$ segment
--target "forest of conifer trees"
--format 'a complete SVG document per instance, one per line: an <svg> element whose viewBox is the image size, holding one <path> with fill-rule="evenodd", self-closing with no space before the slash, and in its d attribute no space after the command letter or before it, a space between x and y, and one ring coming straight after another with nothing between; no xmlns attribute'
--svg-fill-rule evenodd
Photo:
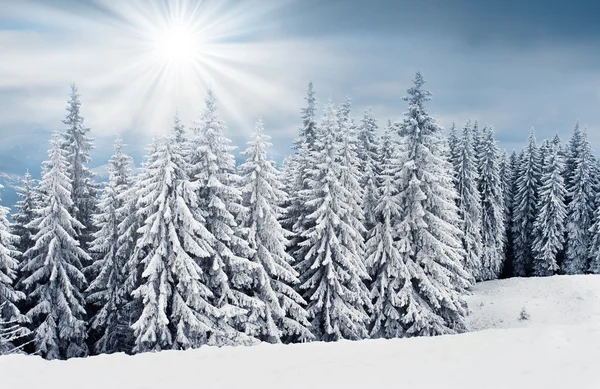
<svg viewBox="0 0 600 389"><path fill-rule="evenodd" d="M198 120L186 127L176 116L169 132L150 143L139 173L134 175L133 162L120 138L109 161L109 180L99 185L90 169L91 130L85 126L78 89L72 85L62 132L54 132L40 178L25 173L14 210L0 205L0 354L19 352L34 353L51 360L117 352L134 353L213 346L431 336L465 332L468 308L464 298L474 283L498 278L600 273L600 166L592 151L585 128L576 123L568 143L557 137L538 142L533 128L522 151L502 152L492 127L469 121L446 132L426 108L431 97L421 73L417 73L398 112L401 121L380 124L370 109L356 116L349 99L318 105L314 86L309 82L293 152L278 168L269 157L269 131L259 119L238 167L225 122L219 118L217 97L209 90Z"/></svg>

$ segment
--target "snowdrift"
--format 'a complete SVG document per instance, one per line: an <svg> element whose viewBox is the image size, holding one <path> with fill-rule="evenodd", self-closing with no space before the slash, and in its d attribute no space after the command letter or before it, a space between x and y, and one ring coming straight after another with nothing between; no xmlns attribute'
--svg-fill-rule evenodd
<svg viewBox="0 0 600 389"><path fill-rule="evenodd" d="M65 361L45 361L38 357L24 356L0 357L0 389L63 388L91 389L120 388L174 389L179 388L260 388L264 389L321 388L534 388L600 388L598 365L600 358L600 276L561 276L548 278L515 279L478 284L469 298L471 309L470 326L478 332L440 337L391 340L369 340L360 342L318 343L287 346L265 344L252 347L222 348L204 348L182 352L171 351L133 356L115 355ZM520 319L523 307L529 316L528 320Z"/></svg>

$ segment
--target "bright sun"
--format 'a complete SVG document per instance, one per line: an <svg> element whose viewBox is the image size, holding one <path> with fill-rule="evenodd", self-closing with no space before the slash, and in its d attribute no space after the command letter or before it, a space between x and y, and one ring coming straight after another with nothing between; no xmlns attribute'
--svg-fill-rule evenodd
<svg viewBox="0 0 600 389"><path fill-rule="evenodd" d="M182 24L170 26L155 36L154 48L156 53L161 60L167 63L178 66L185 65L191 65L201 51L200 46L200 41L193 31Z"/></svg>

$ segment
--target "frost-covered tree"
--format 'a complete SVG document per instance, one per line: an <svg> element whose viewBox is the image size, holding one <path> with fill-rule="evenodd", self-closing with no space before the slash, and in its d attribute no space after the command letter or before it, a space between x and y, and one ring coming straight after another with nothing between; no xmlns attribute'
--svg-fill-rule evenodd
<svg viewBox="0 0 600 389"><path fill-rule="evenodd" d="M364 217L364 224L367 231L374 227L375 223L375 208L377 205L377 180L379 161L378 151L379 149L377 133L378 129L377 121L374 117L371 109L366 109L358 129L358 139L359 141L357 151L358 157L360 161L361 173L360 185L363 190L363 194L362 205Z"/></svg>
<svg viewBox="0 0 600 389"><path fill-rule="evenodd" d="M292 266L293 259L286 251L290 232L283 229L278 219L284 211L278 205L285 202L287 195L283 190L274 163L268 160L265 149L271 145L269 141L270 137L264 134L263 123L260 119L256 125L248 149L242 153L247 156L246 162L239 168L243 184L242 194L243 204L248 210L243 224L248 231L248 241L255 254L250 258L262 267L263 275L267 281L260 290L259 298L264 302L266 309L261 338L272 343L295 340L306 341L314 338L308 329L310 324L307 319L308 315L305 309L306 301L293 289L299 282L297 273Z"/></svg>
<svg viewBox="0 0 600 389"><path fill-rule="evenodd" d="M482 254L480 279L485 280L490 280L498 278L502 270L504 259L505 235L505 214L503 184L501 174L501 155L495 137L493 128L485 126L482 136L479 163L479 169L480 173L478 187L481 197L481 222Z"/></svg>
<svg viewBox="0 0 600 389"><path fill-rule="evenodd" d="M407 336L406 318L410 324L411 317L406 315L408 303L412 298L411 272L405 255L401 253L399 246L398 232L393 227L393 223L400 216L401 212L394 176L395 171L398 167L396 161L390 157L381 160L378 180L377 205L375 209L376 224L371 231L366 246L366 261L369 272L373 280L371 287L371 297L373 302L372 323L370 334L371 338L397 338Z"/></svg>
<svg viewBox="0 0 600 389"><path fill-rule="evenodd" d="M512 219L513 213L514 197L515 181L514 172L517 165L518 158L515 151L514 151L509 155L505 150L500 161L500 174L502 187L504 210L505 229L502 235L504 242L504 252L502 276L509 276L512 272L513 250L513 236L512 231L513 223Z"/></svg>
<svg viewBox="0 0 600 389"><path fill-rule="evenodd" d="M539 159L539 150L536 144L535 131L532 129L529 136L528 143L525 147L519 161L516 176L516 186L514 196L513 223L514 254L513 267L514 275L523 277L531 274L533 261L534 224L537 216L537 210L539 188L540 184L541 162Z"/></svg>
<svg viewBox="0 0 600 389"><path fill-rule="evenodd" d="M58 138L58 134L54 134L49 152L49 159L45 164L46 172L40 182L40 188L44 195L36 217L30 225L37 231L33 238L36 244L23 255L28 259L24 271L31 275L23 281L26 288L33 290L29 297L34 304L27 314L33 325L36 349L45 359L61 359L87 356L85 310L82 292L87 282L82 272L82 261L90 258L78 243L77 229L83 229L83 225L68 212L74 207L71 197L71 180L67 169L68 164Z"/></svg>
<svg viewBox="0 0 600 389"><path fill-rule="evenodd" d="M591 232L592 238L591 245L589 250L590 257L589 272L593 274L600 274L600 193L598 193L596 200L596 208L595 210L593 224Z"/></svg>
<svg viewBox="0 0 600 389"><path fill-rule="evenodd" d="M74 226L82 249L87 250L88 244L92 239L91 235L94 230L93 216L96 212L96 202L97 188L93 180L93 174L88 167L91 159L89 154L93 147L93 139L89 137L90 129L84 126L84 119L80 114L81 103L77 87L72 83L70 96L67 105L67 115L63 122L66 126L62 146L64 150L67 163L67 171L72 184L71 196L73 203L70 213L83 227Z"/></svg>
<svg viewBox="0 0 600 389"><path fill-rule="evenodd" d="M438 335L465 331L467 308L462 294L471 284L471 277L462 265L464 253L462 248L459 213L455 202L457 196L452 179L452 168L447 158L447 146L442 129L428 112L425 105L432 94L423 88L425 82L420 72L415 75L414 84L408 91L408 96L404 98L409 106L404 119L398 126L400 138L399 159L400 169L395 178L398 186L398 202L401 213L394 223L393 228L398 234L398 247L410 272L410 279L398 302L403 305L402 326L407 336Z"/></svg>
<svg viewBox="0 0 600 389"><path fill-rule="evenodd" d="M380 161L384 161L383 163L387 163L385 161L391 161L395 156L396 150L396 146L394 137L396 130L390 119L388 123L381 137L379 151L379 157Z"/></svg>
<svg viewBox="0 0 600 389"><path fill-rule="evenodd" d="M453 170L454 183L457 190L458 191L457 171L460 160L460 141L456 127L456 124L453 122L448 134L449 159Z"/></svg>
<svg viewBox="0 0 600 389"><path fill-rule="evenodd" d="M143 205L139 213L146 215L134 253L143 266L142 283L133 293L134 298L140 300L143 308L140 317L132 326L136 339L134 351L139 352L169 349L186 349L207 344L220 344L217 339L237 333L222 320L223 313L211 301L213 294L207 285L200 263L209 261L211 256L215 255L213 250L215 237L206 229L197 194L196 183L192 184L188 179L187 166L182 154L183 150L177 139L177 123L169 138L158 140L156 150L151 163L146 168L139 195Z"/></svg>
<svg viewBox="0 0 600 389"><path fill-rule="evenodd" d="M458 204L459 214L462 220L463 241L463 245L465 252L465 256L463 265L476 281L484 280L482 270L482 257L483 253L482 240L482 209L481 196L477 187L478 169L473 146L473 129L468 121L462 131L462 136L459 141L458 148L458 163L456 167L456 181L458 189Z"/></svg>
<svg viewBox="0 0 600 389"><path fill-rule="evenodd" d="M538 211L534 226L533 254L534 254L532 271L534 276L549 276L555 274L558 269L557 258L559 253L563 248L565 233L565 227L566 209L565 202L566 190L563 178L564 161L557 146L548 143L543 164L537 209Z"/></svg>
<svg viewBox="0 0 600 389"><path fill-rule="evenodd" d="M561 269L565 274L581 274L588 270L589 249L592 242L592 235L591 230L594 218L594 205L595 199L594 176L596 169L595 163L587 136L587 129L581 130L577 122L569 147L569 166L572 170L569 173L567 184L567 191L569 199L567 214L566 232L567 236L565 257Z"/></svg>
<svg viewBox="0 0 600 389"><path fill-rule="evenodd" d="M94 346L96 353L111 353L129 351L124 338L128 321L127 315L124 311L124 306L129 297L123 290L126 277L126 264L129 258L118 254L120 233L119 227L125 216L122 211L125 200L124 195L132 186L132 158L123 152L123 142L119 137L114 144L115 153L109 161L109 180L102 193L98 206L99 213L95 216L95 225L97 229L90 247L90 251L98 255L98 260L94 263L95 269L94 274L98 274L87 290L87 302L99 309L91 320L90 325L93 332L97 333L98 339Z"/></svg>
<svg viewBox="0 0 600 389"><path fill-rule="evenodd" d="M14 284L17 274L19 253L14 245L18 243L18 236L11 233L11 227L7 217L9 209L0 205L0 355L12 353L20 348L15 343L28 334L25 325L27 321L25 316L20 313L17 303L25 298L24 293L15 290Z"/></svg>
<svg viewBox="0 0 600 389"><path fill-rule="evenodd" d="M240 228L238 223L247 211L241 204L240 178L235 171L235 160L232 152L235 148L224 134L226 124L218 118L216 100L213 92L209 91L206 100L206 106L195 126L190 157L190 177L196 186L201 209L205 212L206 228L216 238L212 246L214 252L208 261L203 261L203 269L206 279L206 283L214 295L209 301L228 315L227 322L239 331L237 334L228 334L217 342L221 344L253 343L253 339L245 335L258 336L262 328L260 324L264 314L264 304L256 295L262 286L259 265L249 260L255 254L244 237L247 232Z"/></svg>
<svg viewBox="0 0 600 389"><path fill-rule="evenodd" d="M292 165L293 167L294 179L287 189L290 196L290 205L286 210L286 214L282 222L283 227L294 233L290 240L290 245L288 250L297 261L303 258L305 254L305 250L298 244L302 240L301 236L305 231L311 227L307 216L313 212L307 203L306 199L309 189L308 185L310 172L314 165L313 155L316 149L317 135L317 122L316 118L317 102L312 82L309 82L307 94L304 99L306 100L306 106L301 109L301 115L302 125L299 131L299 136L294 142L295 153L292 157L293 161Z"/></svg>
<svg viewBox="0 0 600 389"><path fill-rule="evenodd" d="M307 310L310 316L312 333L321 341L335 341L341 339L357 340L368 336L367 327L369 317L364 308L370 306L369 293L363 281L368 278L365 266L359 254L362 250L363 237L353 221L354 205L353 195L342 183L342 144L340 144L338 122L333 104L327 104L318 132L317 147L314 156L314 165L309 184L310 190L307 196L308 204L316 210L308 216L313 226L302 234L301 246L306 248L306 254L296 267L300 275L301 288L308 303Z"/></svg>
<svg viewBox="0 0 600 389"><path fill-rule="evenodd" d="M337 142L339 146L340 173L339 177L340 183L348 195L346 200L350 212L345 217L345 222L365 236L366 230L363 223L364 215L362 203L364 192L360 182L362 177L360 173L361 161L358 156L358 148L359 140L354 122L350 115L351 111L351 102L350 98L346 98L337 112L338 125L336 129ZM359 257L364 258L364 240L357 242L356 253Z"/></svg>
<svg viewBox="0 0 600 389"><path fill-rule="evenodd" d="M18 241L15 245L17 251L23 253L33 246L34 243L32 238L34 231L27 226L35 219L35 210L39 208L39 195L36 190L36 184L29 172L26 172L21 186L17 188L17 192L19 199L15 206L17 212L12 215L13 222L11 228L12 233L18 237Z"/></svg>

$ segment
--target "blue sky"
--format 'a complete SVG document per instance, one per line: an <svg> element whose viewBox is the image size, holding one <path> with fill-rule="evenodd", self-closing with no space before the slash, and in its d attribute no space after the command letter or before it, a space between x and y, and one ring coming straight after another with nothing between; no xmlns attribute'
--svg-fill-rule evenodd
<svg viewBox="0 0 600 389"><path fill-rule="evenodd" d="M82 96L82 111L97 143L92 166L106 164L114 137L121 133L138 163L151 136L167 130L175 109L189 126L200 112L207 87L212 87L220 100L221 115L229 125L229 136L242 148L258 116L274 139L273 157L279 159L286 154L299 125L299 112L308 80L313 80L321 104L330 98L337 102L350 95L357 117L367 107L372 107L381 124L399 118L406 108L401 98L417 69L422 70L434 96L429 108L445 126L471 118L494 126L503 149L520 148L530 128L535 127L540 139L558 132L566 139L577 119L588 126L595 150L600 150L600 29L595 18L600 12L600 5L593 1L569 1L383 0L363 1L347 0L151 1L0 0L0 172L19 175L28 169L37 174L53 129L60 129L70 82L77 82ZM190 24L201 37L200 59L175 69L165 67L164 59L152 54L153 41L174 23Z"/></svg>

